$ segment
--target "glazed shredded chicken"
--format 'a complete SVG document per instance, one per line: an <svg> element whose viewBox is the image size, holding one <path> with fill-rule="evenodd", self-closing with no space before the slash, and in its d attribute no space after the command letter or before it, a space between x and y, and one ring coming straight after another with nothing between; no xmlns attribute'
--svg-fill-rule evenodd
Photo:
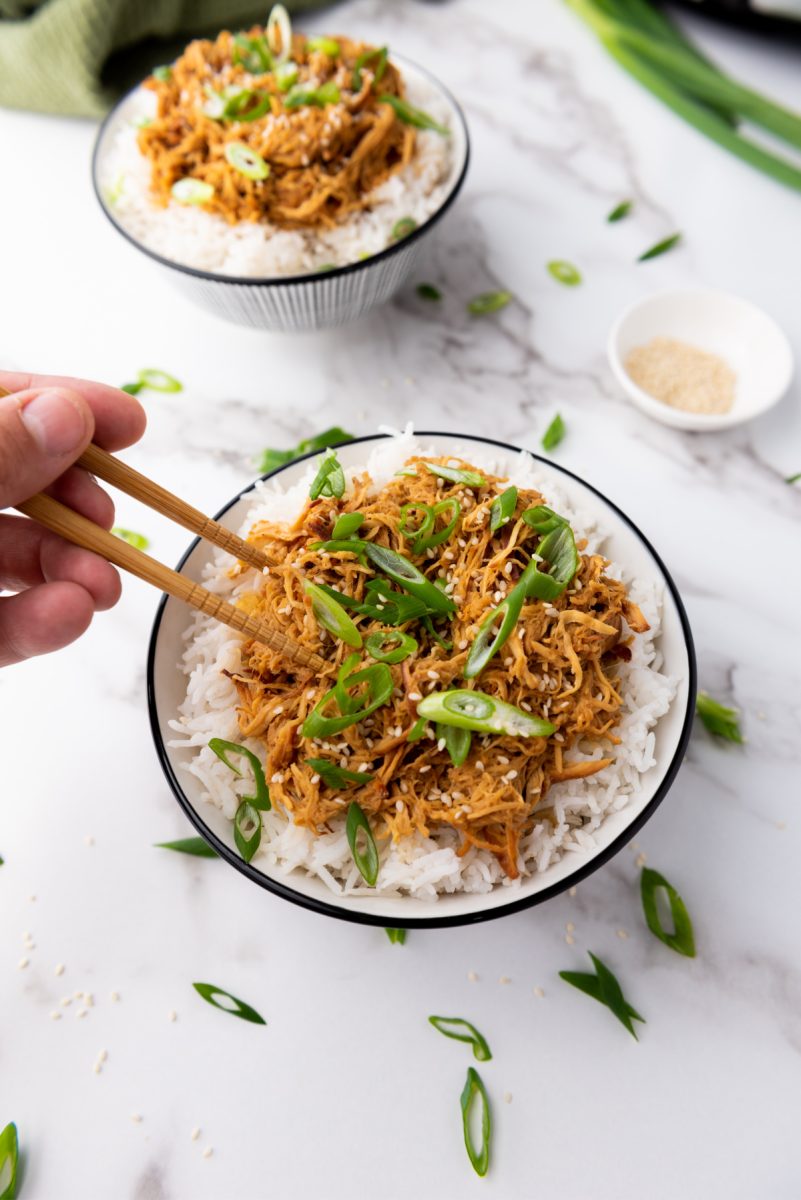
<svg viewBox="0 0 801 1200"><path fill-rule="evenodd" d="M367 474L356 480L347 498L310 501L294 525L259 522L248 537L276 562L255 592L240 599L240 605L279 624L292 637L319 652L331 665L322 678L290 665L260 643L244 643L241 670L232 675L239 697L238 717L242 735L263 740L273 804L284 805L296 823L319 833L355 799L366 813L377 836L399 839L446 824L460 833L462 853L475 846L494 852L509 877L518 875L518 840L539 821L551 819L547 794L553 783L593 775L613 762L621 703L616 667L630 657L631 634L649 629L641 611L628 600L624 584L605 575L606 561L601 555L580 553L578 573L555 602L526 601L512 635L477 678L465 683L462 673L480 622L509 593L541 538L520 516L529 507L548 503L537 491L520 489L514 514L495 534L489 531L489 508L505 482L487 475L481 488L442 481L420 466L424 462L455 464L456 460L411 458L418 475L398 477L376 493ZM457 607L456 615L433 626L445 646L415 620L400 627L418 640L419 650L391 669L395 688L393 697L370 716L326 741L302 738L303 721L336 680L337 669L353 650L318 627L303 582L325 583L359 601L377 570L353 554L325 554L309 546L330 537L334 522L345 511L364 515L358 537L389 547L412 560L431 581L441 577ZM409 743L419 700L434 691L470 686L553 723L557 731L549 738L474 734L466 762L457 768L433 733ZM431 505L451 497L459 501L461 515L450 538L416 558L399 530L401 506L413 501ZM343 790L329 788L306 760L319 757L352 771L367 770L375 780ZM362 635L384 628L379 621L350 612ZM364 650L360 660L366 667L372 660Z"/></svg>
<svg viewBox="0 0 801 1200"><path fill-rule="evenodd" d="M230 223L267 221L284 230L332 226L352 212L369 206L368 194L413 158L415 129L399 119L391 105L378 99L380 95L404 96L403 80L391 62L374 57L354 72L358 59L375 48L337 36L339 53L332 57L318 49L309 49L305 36L293 34L291 60L297 67L297 80L282 90L280 77L271 70L253 74L235 60L236 45L233 35L225 30L213 41L192 41L164 79L151 77L145 83L158 96L157 116L138 133L138 145L152 163L151 186L155 200L166 207L174 184L185 177L213 186L214 193L201 207L225 218ZM266 178L250 178L231 165L224 154L228 143L240 143L260 156L270 170ZM245 103L244 115L267 104L265 114L249 121L218 115L227 97L246 90L253 94ZM288 105L296 91L315 92L327 84L334 88L336 103ZM243 37L260 40L265 35L261 27L254 27Z"/></svg>

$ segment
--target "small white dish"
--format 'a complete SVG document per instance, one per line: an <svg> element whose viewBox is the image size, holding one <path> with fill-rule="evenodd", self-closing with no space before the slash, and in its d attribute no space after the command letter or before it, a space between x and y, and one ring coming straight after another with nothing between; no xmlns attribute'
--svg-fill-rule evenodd
<svg viewBox="0 0 801 1200"><path fill-rule="evenodd" d="M607 348L609 363L616 378L631 401L646 414L667 425L690 431L716 431L732 427L761 415L778 402L787 391L794 372L793 351L785 334L772 318L753 304L733 294L706 288L689 288L655 293L635 302L617 319L610 331ZM634 382L625 369L625 360L633 349L647 343L656 336L680 340L724 359L736 374L735 398L731 410L721 414L698 414L677 409L653 397Z"/></svg>

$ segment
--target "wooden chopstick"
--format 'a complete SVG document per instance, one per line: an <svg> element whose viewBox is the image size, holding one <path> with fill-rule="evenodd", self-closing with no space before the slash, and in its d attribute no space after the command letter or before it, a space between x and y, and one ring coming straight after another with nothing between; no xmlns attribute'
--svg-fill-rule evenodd
<svg viewBox="0 0 801 1200"><path fill-rule="evenodd" d="M18 510L73 543L96 553L110 562L202 612L255 639L300 665L309 667L318 672L326 668L327 664L317 653L299 644L275 626L251 616L137 549L86 518L48 496L41 493L15 506Z"/></svg>

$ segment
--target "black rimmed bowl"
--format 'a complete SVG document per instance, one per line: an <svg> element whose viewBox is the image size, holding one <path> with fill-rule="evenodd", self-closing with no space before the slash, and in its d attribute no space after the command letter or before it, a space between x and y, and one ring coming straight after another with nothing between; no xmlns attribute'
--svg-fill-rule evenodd
<svg viewBox="0 0 801 1200"><path fill-rule="evenodd" d="M228 864L259 885L284 898L325 915L367 924L394 927L435 927L466 924L505 915L545 901L579 882L620 851L656 810L675 778L689 739L695 702L696 674L692 636L680 596L661 559L632 521L596 489L556 464L535 456L546 496L549 480L560 486L583 513L610 533L603 543L607 555L640 579L656 579L663 587L662 625L658 641L664 672L679 681L669 711L655 724L655 765L640 777L639 786L623 810L608 813L594 835L595 845L590 849L565 853L558 863L511 886L497 886L487 894L465 893L442 895L435 901L406 897L336 895L319 879L297 870L289 874L243 861L233 843L232 824L215 806L200 799L203 789L199 780L185 770L193 752L168 745L175 736L167 723L176 716L186 691L186 677L178 666L183 649L182 635L190 620L188 608L166 596L159 606L150 642L147 671L150 720L158 756L173 793L194 826ZM445 433L420 433L419 438L437 454L464 458L500 475L507 474L522 451L491 439ZM252 484L225 506L215 517L226 527L239 532L255 499ZM178 565L182 573L197 582L215 549L196 539ZM362 467L372 446L383 434L345 444L336 451L344 467ZM287 487L297 482L308 469L308 455L269 475Z"/></svg>
<svg viewBox="0 0 801 1200"><path fill-rule="evenodd" d="M175 287L204 309L238 324L279 332L311 331L352 322L390 299L406 282L425 257L425 241L452 206L464 182L469 162L469 138L465 118L458 103L441 83L422 68L399 55L393 54L406 79L434 90L447 109L450 130L451 163L440 206L409 235L362 260L323 271L304 274L261 277L227 275L199 269L174 260L144 244L125 225L110 202L108 162L115 137L122 127L130 125L140 108L142 88L136 88L121 99L104 120L97 137L92 158L92 180L97 199L113 227L136 249L150 258Z"/></svg>

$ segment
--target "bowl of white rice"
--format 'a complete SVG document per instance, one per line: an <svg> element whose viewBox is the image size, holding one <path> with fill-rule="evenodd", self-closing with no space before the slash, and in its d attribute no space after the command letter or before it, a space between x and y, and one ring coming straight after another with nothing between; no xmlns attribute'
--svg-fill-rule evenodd
<svg viewBox="0 0 801 1200"><path fill-rule="evenodd" d="M455 829L441 827L398 840L381 839L378 881L369 888L355 868L342 814L317 833L296 824L280 804L263 814L263 834L257 854L246 862L236 848L231 819L252 781L235 775L208 747L212 737L245 745L256 755L265 751L258 738L242 738L238 722L238 694L231 676L239 669L241 638L230 629L166 596L158 610L148 655L148 697L152 731L162 768L179 805L200 834L227 863L262 888L326 916L386 927L431 927L464 924L500 916L543 902L578 883L626 846L668 793L688 744L695 703L696 675L692 636L679 594L660 558L630 519L591 485L552 462L491 439L447 433L414 433L410 430L362 438L336 449L349 489L366 470L377 489L383 487L412 455L450 455L522 488L538 488L568 521L589 554L599 553L609 560L608 573L621 581L651 627L633 640L631 657L619 665L619 690L623 699L612 766L592 776L553 784L548 794L553 818L537 822L520 843L518 877L508 878L494 854L474 846L465 854ZM314 454L288 464L246 488L216 515L223 525L245 537L256 521L293 522L305 505L320 460ZM180 572L234 603L259 583L253 568L232 572L233 558L197 539L178 564Z"/></svg>
<svg viewBox="0 0 801 1200"><path fill-rule="evenodd" d="M284 229L260 220L229 224L223 217L194 205L172 201L165 207L158 206L151 192L151 163L136 143L139 129L153 117L157 98L141 85L121 99L102 123L95 146L92 169L94 191L110 224L136 249L150 258L175 286L201 307L238 324L275 331L308 331L351 322L393 297L425 258L424 243L454 203L465 179L469 157L469 138L462 110L444 86L427 71L393 52L390 60L402 73L408 101L425 112L448 133L419 128L412 160L369 193L369 205L330 228Z"/></svg>

